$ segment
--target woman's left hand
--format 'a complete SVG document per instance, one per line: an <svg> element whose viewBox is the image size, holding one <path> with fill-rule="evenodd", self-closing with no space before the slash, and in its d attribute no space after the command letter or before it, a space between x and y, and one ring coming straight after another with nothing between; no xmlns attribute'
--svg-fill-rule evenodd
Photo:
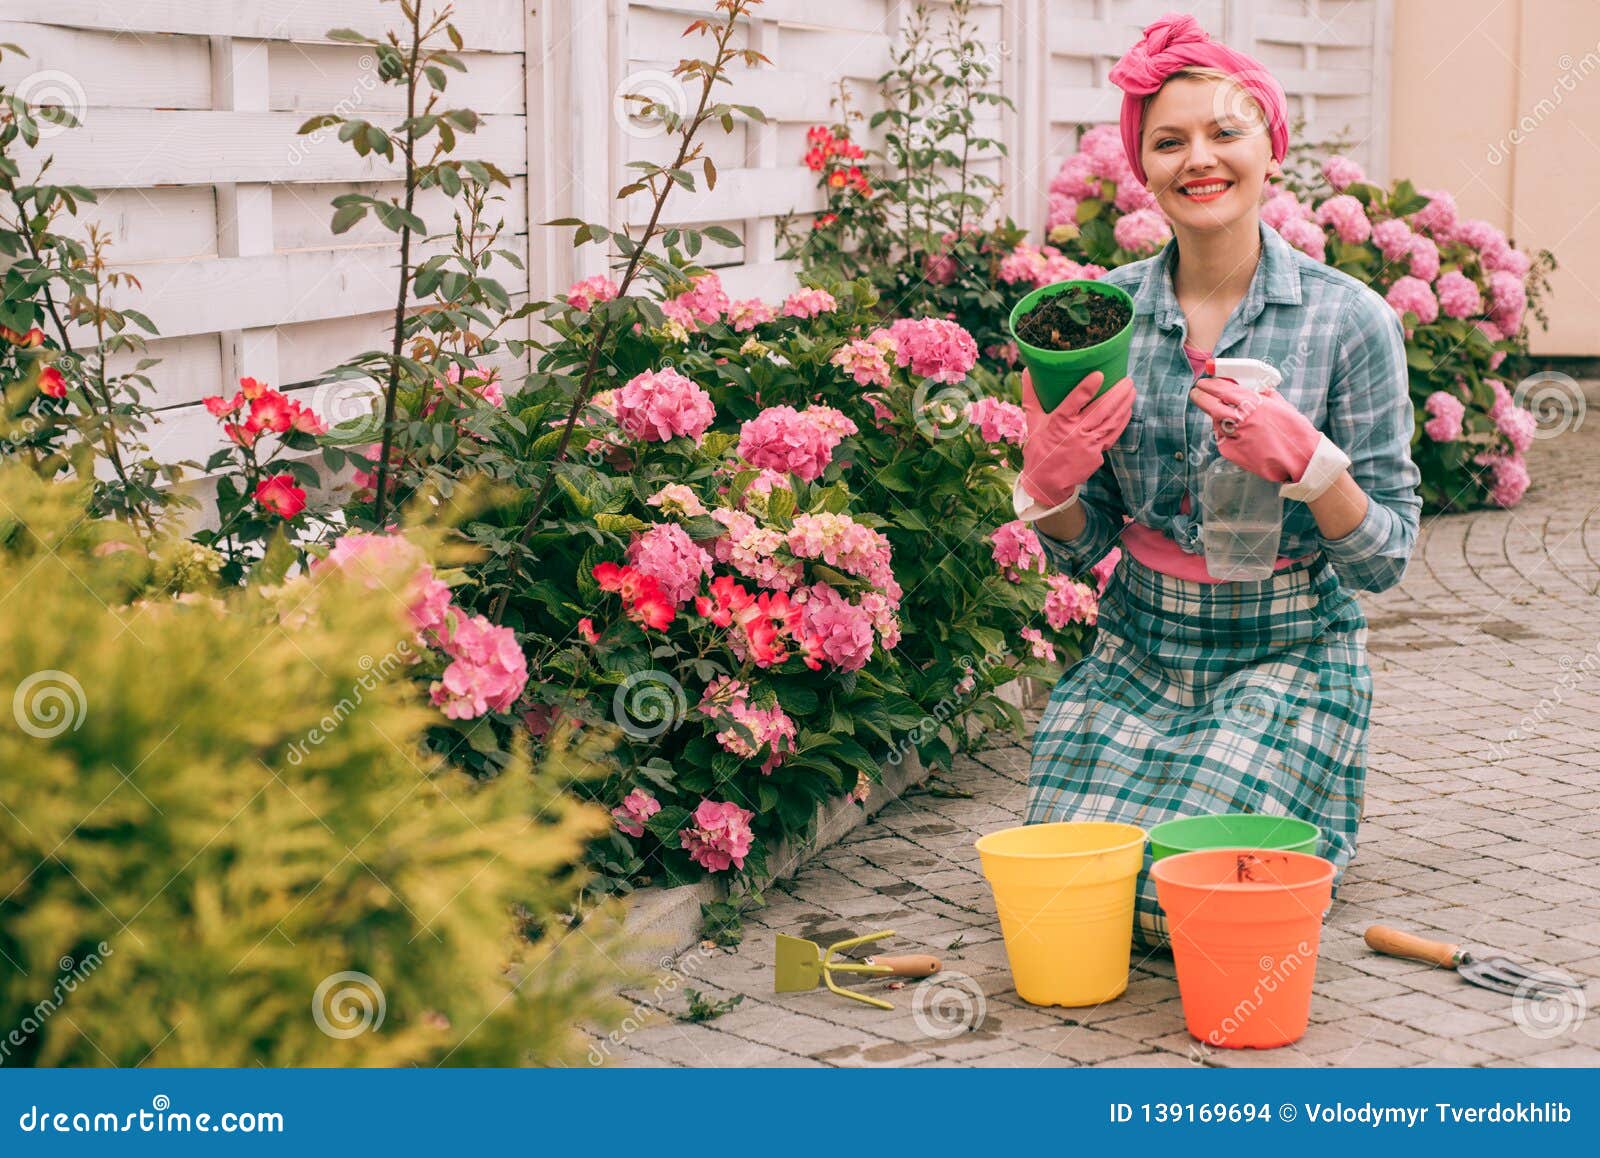
<svg viewBox="0 0 1600 1158"><path fill-rule="evenodd" d="M1311 422L1273 388L1259 394L1252 389L1227 379L1201 378L1191 391L1190 399L1212 418L1220 452L1224 457L1252 473L1276 483L1300 482L1322 436Z"/></svg>

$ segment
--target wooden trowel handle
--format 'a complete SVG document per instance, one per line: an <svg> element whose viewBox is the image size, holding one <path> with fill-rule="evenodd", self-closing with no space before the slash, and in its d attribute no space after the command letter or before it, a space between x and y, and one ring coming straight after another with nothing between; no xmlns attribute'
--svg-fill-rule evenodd
<svg viewBox="0 0 1600 1158"><path fill-rule="evenodd" d="M925 954L914 954L895 956L875 956L868 959L869 964L888 967L890 971L889 975L907 977L926 977L937 973L941 968L941 962L935 957Z"/></svg>
<svg viewBox="0 0 1600 1158"><path fill-rule="evenodd" d="M1446 968L1455 968L1459 961L1460 950L1458 945L1432 940L1385 926L1373 925L1366 930L1365 940L1370 949L1382 954L1434 964Z"/></svg>

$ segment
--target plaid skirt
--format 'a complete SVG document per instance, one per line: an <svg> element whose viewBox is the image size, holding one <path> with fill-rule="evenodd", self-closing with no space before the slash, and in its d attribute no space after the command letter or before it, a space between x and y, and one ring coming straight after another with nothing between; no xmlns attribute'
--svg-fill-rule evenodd
<svg viewBox="0 0 1600 1158"><path fill-rule="evenodd" d="M1296 817L1317 824L1323 834L1317 853L1333 862L1340 876L1354 854L1363 793L1372 677L1366 661L1367 625L1356 597L1341 585L1324 554L1286 567L1264 580L1206 585L1153 571L1124 551L1101 598L1098 636L1091 651L1066 671L1051 694L1033 741L1026 822L1117 821L1148 828L1168 819L1215 812L1245 812ZM1147 949L1166 944L1166 921L1157 903L1148 848L1137 886L1135 939Z"/></svg>

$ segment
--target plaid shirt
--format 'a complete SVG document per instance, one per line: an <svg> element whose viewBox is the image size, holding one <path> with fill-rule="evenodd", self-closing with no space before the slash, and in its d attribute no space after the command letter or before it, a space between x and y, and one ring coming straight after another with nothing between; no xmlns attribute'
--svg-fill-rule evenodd
<svg viewBox="0 0 1600 1158"><path fill-rule="evenodd" d="M1361 524L1340 539L1323 538L1306 503L1286 499L1279 555L1296 558L1322 550L1347 586L1382 592L1400 580L1418 534L1420 472L1409 455L1415 421L1401 320L1381 296L1354 278L1292 248L1274 229L1260 224L1262 254L1248 291L1224 326L1213 356L1256 358L1277 367L1284 376L1278 391L1351 458L1350 473L1371 499ZM1172 286L1171 267L1177 251L1175 238L1156 256L1114 269L1100 279L1125 289L1136 302L1129 368L1137 392L1129 425L1106 453L1106 462L1080 491L1087 527L1070 545L1039 533L1040 543L1060 570L1081 575L1119 539L1125 515L1174 539L1186 552L1201 554L1199 497L1203 470L1215 455L1211 419L1188 399L1195 377L1183 349L1188 327ZM1185 492L1191 494L1191 513L1179 512Z"/></svg>

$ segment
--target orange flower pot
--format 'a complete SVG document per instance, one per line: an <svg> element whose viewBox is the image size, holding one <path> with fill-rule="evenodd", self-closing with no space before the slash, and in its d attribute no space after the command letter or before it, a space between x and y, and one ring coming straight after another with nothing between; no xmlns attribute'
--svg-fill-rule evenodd
<svg viewBox="0 0 1600 1158"><path fill-rule="evenodd" d="M1305 853L1251 849L1211 849L1168 856L1152 865L1158 901L1165 912L1188 1033L1209 1045L1226 1048L1273 1048L1297 1041L1307 1029L1321 927L1332 900L1333 863Z"/></svg>

